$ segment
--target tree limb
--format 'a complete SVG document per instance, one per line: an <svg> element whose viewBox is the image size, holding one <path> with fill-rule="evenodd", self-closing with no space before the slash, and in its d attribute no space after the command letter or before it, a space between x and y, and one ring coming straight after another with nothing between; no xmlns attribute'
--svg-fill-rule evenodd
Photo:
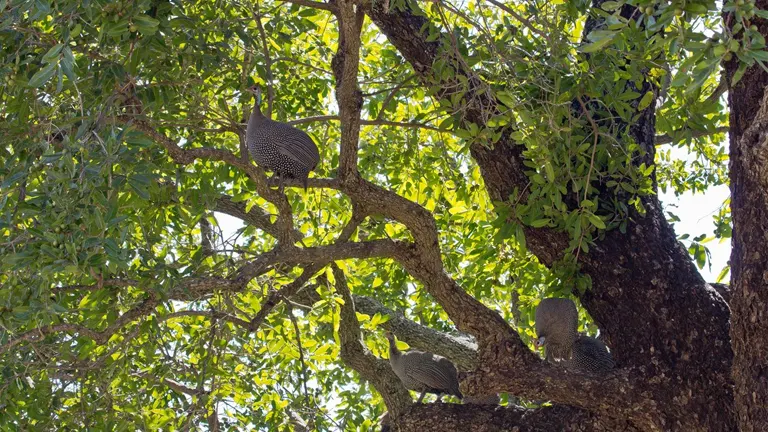
<svg viewBox="0 0 768 432"><path fill-rule="evenodd" d="M343 362L360 374L362 378L370 382L376 389L384 400L389 412L396 418L402 414L413 401L409 391L405 389L391 368L388 361L374 357L362 341L362 337L355 310L354 302L346 282L345 274L334 264L333 271L336 289L344 301L340 314L339 335L341 347L340 352Z"/></svg>

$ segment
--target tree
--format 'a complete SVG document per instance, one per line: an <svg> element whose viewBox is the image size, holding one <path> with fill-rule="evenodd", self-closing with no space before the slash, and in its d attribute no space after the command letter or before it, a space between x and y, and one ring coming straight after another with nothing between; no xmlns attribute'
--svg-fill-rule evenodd
<svg viewBox="0 0 768 432"><path fill-rule="evenodd" d="M400 430L699 430L768 430L768 308L766 231L768 182L764 131L768 115L765 37L768 2L653 1L419 3L412 1L165 2L58 2L0 1L2 103L0 291L0 420L10 428L372 430L385 409ZM245 150L243 124L252 102L244 90L255 81L266 85L266 111L309 132L321 148L321 162L306 192L294 181L283 195ZM619 367L605 378L578 374L545 364L532 349L531 316L540 297L571 296L580 303L582 329L605 340ZM391 330L411 346L444 355L458 364L465 395L502 393L505 405L415 404L387 365L382 329ZM697 270L707 264L706 238L677 236L657 196L658 189L705 191L730 179L731 205L715 215L715 237L733 237L732 286L706 283ZM669 157L672 145L691 154L691 163ZM719 144L728 130L731 150ZM728 90L729 110L719 102Z"/></svg>

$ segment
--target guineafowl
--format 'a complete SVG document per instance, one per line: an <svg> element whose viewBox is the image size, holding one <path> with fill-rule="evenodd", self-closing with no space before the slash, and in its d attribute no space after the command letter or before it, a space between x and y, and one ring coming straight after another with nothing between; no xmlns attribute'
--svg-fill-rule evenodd
<svg viewBox="0 0 768 432"><path fill-rule="evenodd" d="M572 347L578 336L578 314L574 301L564 298L545 298L539 304L535 313L535 327L537 335L536 347L545 346L545 356L548 362L556 362L570 359Z"/></svg>
<svg viewBox="0 0 768 432"><path fill-rule="evenodd" d="M397 349L394 336L391 332L386 332L386 336L389 342L390 365L395 373L407 389L416 391L421 393L417 403L421 402L426 393L432 393L438 395L439 402L443 394L450 394L462 399L463 397L459 389L458 373L456 368L452 362L441 356L432 353L413 350L403 353Z"/></svg>
<svg viewBox="0 0 768 432"><path fill-rule="evenodd" d="M247 125L246 134L246 141L247 147L252 157L261 167L274 173L279 179L279 189L282 193L284 178L292 178L302 180L306 191L309 172L313 171L319 162L319 151L312 139L303 131L285 123L274 121L264 116L260 109L261 99L261 90L257 85L248 89L255 95L255 103Z"/></svg>
<svg viewBox="0 0 768 432"><path fill-rule="evenodd" d="M571 358L565 362L565 367L569 369L584 372L595 374L604 374L615 366L612 356L603 343L597 339L584 335L580 335L573 345Z"/></svg>

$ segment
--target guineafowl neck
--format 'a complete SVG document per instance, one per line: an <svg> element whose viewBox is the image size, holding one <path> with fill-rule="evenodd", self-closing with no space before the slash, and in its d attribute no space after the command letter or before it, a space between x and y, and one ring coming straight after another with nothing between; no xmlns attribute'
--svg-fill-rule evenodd
<svg viewBox="0 0 768 432"><path fill-rule="evenodd" d="M401 353L394 344L395 343L390 342L390 347L389 351L390 355L390 358L394 357L398 357L402 354Z"/></svg>
<svg viewBox="0 0 768 432"><path fill-rule="evenodd" d="M262 120L266 118L261 112L259 102L258 104L258 100L254 105L250 118L251 121L258 121Z"/></svg>

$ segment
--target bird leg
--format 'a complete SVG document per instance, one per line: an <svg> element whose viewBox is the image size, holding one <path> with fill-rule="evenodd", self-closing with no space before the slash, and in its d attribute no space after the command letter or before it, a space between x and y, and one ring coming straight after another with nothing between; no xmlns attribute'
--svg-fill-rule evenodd
<svg viewBox="0 0 768 432"><path fill-rule="evenodd" d="M284 176L276 173L275 175L278 176L278 192L282 194L283 192L284 194Z"/></svg>
<svg viewBox="0 0 768 432"><path fill-rule="evenodd" d="M420 395L416 403L421 403L426 394L426 391L423 391Z"/></svg>
<svg viewBox="0 0 768 432"><path fill-rule="evenodd" d="M442 399L443 395L444 394L441 393L437 394L436 402L438 403L442 403Z"/></svg>

